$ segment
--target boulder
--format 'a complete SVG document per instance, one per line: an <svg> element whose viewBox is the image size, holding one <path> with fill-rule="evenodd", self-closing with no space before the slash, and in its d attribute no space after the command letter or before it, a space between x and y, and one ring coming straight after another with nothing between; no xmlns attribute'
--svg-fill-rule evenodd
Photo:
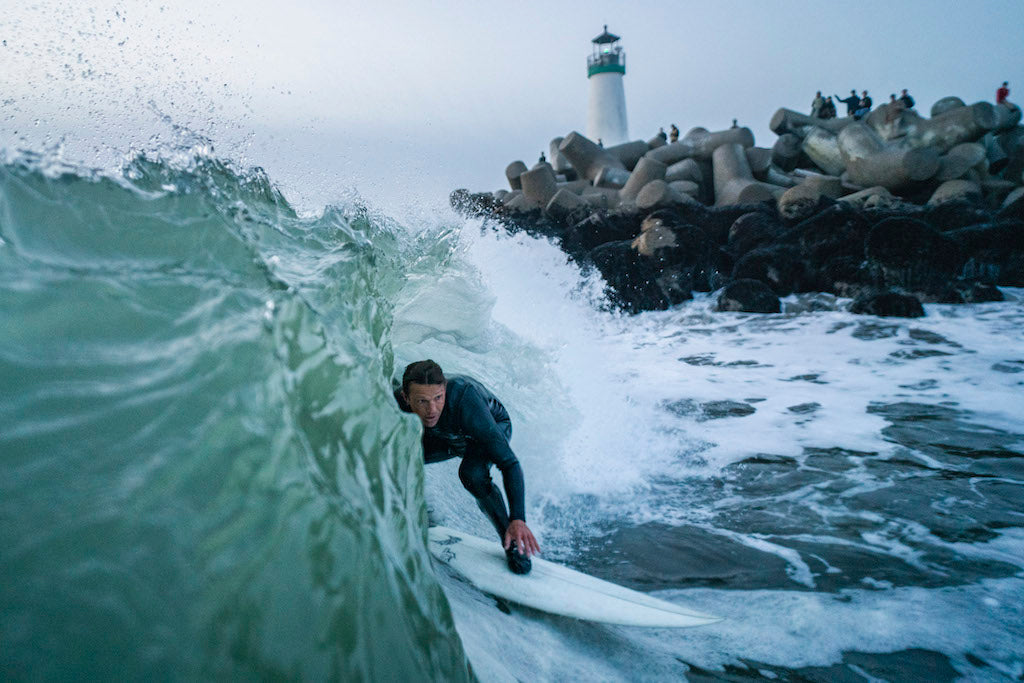
<svg viewBox="0 0 1024 683"><path fill-rule="evenodd" d="M769 214L765 212L748 212L737 218L729 229L728 238L728 247L734 255L741 256L757 247L771 243L782 231L780 224Z"/></svg>
<svg viewBox="0 0 1024 683"><path fill-rule="evenodd" d="M732 277L737 280L747 279L758 280L769 285L777 296L786 296L797 291L804 291L805 267L798 250L795 246L787 244L772 244L754 249L741 256L736 262L732 272Z"/></svg>
<svg viewBox="0 0 1024 683"><path fill-rule="evenodd" d="M881 283L888 287L896 287L932 300L944 291L949 281L955 277L964 262L958 244L922 221L912 218L891 218L882 221L871 229L865 242L865 255L877 270Z"/></svg>
<svg viewBox="0 0 1024 683"><path fill-rule="evenodd" d="M644 257L631 247L631 240L622 240L603 244L593 249L589 255L590 260L601 274L608 286L606 291L609 301L618 308L633 314L648 310L663 310L674 304L683 301L681 291L665 292L657 281L658 273L651 259Z"/></svg>
<svg viewBox="0 0 1024 683"><path fill-rule="evenodd" d="M921 302L914 296L891 291L867 294L857 298L852 304L850 309L851 313L890 317L903 317L912 318L921 317L925 315Z"/></svg>
<svg viewBox="0 0 1024 683"><path fill-rule="evenodd" d="M778 313L782 311L779 299L768 285L758 280L743 279L731 282L724 287L718 298L716 310L722 312Z"/></svg>

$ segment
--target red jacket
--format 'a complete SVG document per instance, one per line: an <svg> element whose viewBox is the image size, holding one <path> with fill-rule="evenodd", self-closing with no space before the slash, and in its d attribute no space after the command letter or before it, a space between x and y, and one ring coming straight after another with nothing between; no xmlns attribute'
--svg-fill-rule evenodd
<svg viewBox="0 0 1024 683"><path fill-rule="evenodd" d="M999 104L1006 102L1009 94L1009 89L1004 86L998 89L996 95L996 103Z"/></svg>

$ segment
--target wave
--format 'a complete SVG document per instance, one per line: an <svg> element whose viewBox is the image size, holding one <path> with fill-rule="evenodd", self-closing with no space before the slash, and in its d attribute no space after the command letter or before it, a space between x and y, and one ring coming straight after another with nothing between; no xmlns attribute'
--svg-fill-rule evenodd
<svg viewBox="0 0 1024 683"><path fill-rule="evenodd" d="M0 668L8 678L256 677L374 679L430 675L458 680L472 675L425 549L426 510L417 429L391 406L389 379L394 373L391 332L395 298L408 272L441 267L446 256L443 230L423 239L439 247L425 250L390 221L359 204L328 208L315 217L299 216L260 170L241 172L218 160L194 156L184 164L139 155L117 175L50 166L30 158L0 164L0 372L4 389L0 405L0 632Z"/></svg>

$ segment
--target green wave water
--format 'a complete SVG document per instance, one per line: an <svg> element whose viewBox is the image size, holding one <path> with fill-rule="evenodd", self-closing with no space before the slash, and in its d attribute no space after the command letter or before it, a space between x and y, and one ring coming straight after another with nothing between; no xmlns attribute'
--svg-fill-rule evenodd
<svg viewBox="0 0 1024 683"><path fill-rule="evenodd" d="M216 161L198 159L185 168L140 157L115 178L17 160L0 168L0 678L21 679L464 679L472 677L444 596L435 581L425 547L426 516L417 429L391 406L392 353L388 342L393 300L407 273L435 269L445 257L444 243L431 250L359 206L329 209L315 219L298 216L261 173L238 174Z"/></svg>

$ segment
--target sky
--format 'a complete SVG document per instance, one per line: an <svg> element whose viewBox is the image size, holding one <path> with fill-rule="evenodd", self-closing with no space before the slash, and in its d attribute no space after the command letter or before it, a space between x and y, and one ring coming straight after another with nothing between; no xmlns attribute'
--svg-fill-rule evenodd
<svg viewBox="0 0 1024 683"><path fill-rule="evenodd" d="M108 0L88 3L0 1L0 149L58 149L69 160L106 167L132 150L211 139L216 153L241 165L261 165L296 204L314 208L354 192L388 212L404 206L444 204L451 189L494 190L505 186L504 168L514 159L533 164L552 138L585 128L587 100L586 56L604 24L619 37L627 56L625 84L630 138L647 139L674 122L683 132L697 125L713 130L728 127L734 117L753 130L758 145L772 146L768 121L779 106L808 111L815 92L845 95L852 88L869 90L877 103L907 87L924 115L938 98L954 94L969 102L992 99L1000 82L1010 81L1011 101L1024 86L1024 0L860 0L856 2L785 0L687 2L392 2L297 0L293 2L166 0Z"/></svg>

